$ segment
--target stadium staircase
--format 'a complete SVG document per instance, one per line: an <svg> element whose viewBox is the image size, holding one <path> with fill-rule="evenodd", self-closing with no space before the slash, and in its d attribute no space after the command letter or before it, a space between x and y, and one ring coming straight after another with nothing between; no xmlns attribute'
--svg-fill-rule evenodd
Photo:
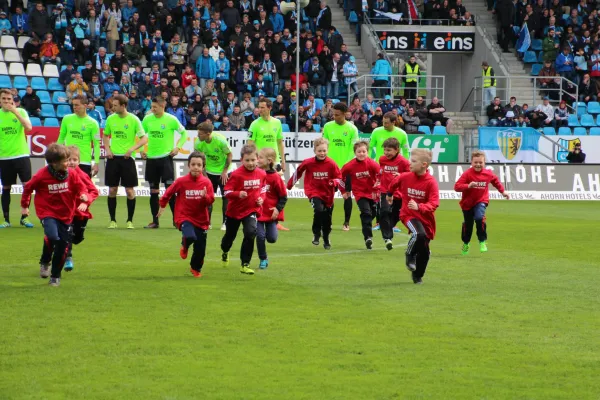
<svg viewBox="0 0 600 400"><path fill-rule="evenodd" d="M450 134L463 135L470 130L477 129L480 124L474 116L472 112L445 112L444 116L451 119L453 123L448 133Z"/></svg>

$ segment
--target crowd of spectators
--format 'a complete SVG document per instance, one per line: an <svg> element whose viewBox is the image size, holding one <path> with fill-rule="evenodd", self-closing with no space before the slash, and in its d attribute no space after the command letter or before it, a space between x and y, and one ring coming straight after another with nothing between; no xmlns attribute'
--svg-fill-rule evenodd
<svg viewBox="0 0 600 400"><path fill-rule="evenodd" d="M415 23L415 20L424 19L423 23L427 25L474 26L475 20L473 15L467 11L461 0L373 0L375 1L363 3L364 7L368 9L370 21L377 24L387 24L392 23L392 19L388 16L375 12L376 10L397 15L402 14L401 20L397 21L403 24L410 24Z"/></svg>
<svg viewBox="0 0 600 400"><path fill-rule="evenodd" d="M553 127L556 131L561 127L568 127L568 118L570 111L567 107L567 101L561 101L557 107L550 104L550 98L546 96L542 99L542 103L531 109L528 104L518 105L516 97L511 97L508 104L502 105L499 97L495 97L490 105L487 106L486 113L488 117L488 126L517 127L530 127L536 129L542 129L546 127Z"/></svg>

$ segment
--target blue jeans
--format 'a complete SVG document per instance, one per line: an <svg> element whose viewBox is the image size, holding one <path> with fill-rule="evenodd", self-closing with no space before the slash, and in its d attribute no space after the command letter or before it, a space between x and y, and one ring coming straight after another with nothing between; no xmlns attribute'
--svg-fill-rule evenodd
<svg viewBox="0 0 600 400"><path fill-rule="evenodd" d="M463 210L464 221L462 227L462 234L461 236L463 243L469 244L472 236L474 222L476 227L478 240L482 242L487 240L487 228L485 220L485 214L487 206L485 203L479 203L469 210Z"/></svg>
<svg viewBox="0 0 600 400"><path fill-rule="evenodd" d="M44 244L40 261L40 263L52 263L51 272L51 278L60 278L64 263L67 256L68 246L70 242L71 230L70 226L54 218L45 218L41 220L41 222L44 229Z"/></svg>
<svg viewBox="0 0 600 400"><path fill-rule="evenodd" d="M196 271L201 271L204 261L206 250L207 231L197 227L188 221L184 221L180 227L182 234L182 245L187 249L193 245L193 253L190 262L190 267Z"/></svg>
<svg viewBox="0 0 600 400"><path fill-rule="evenodd" d="M492 87L488 87L483 89L483 103L485 106L489 105L496 96L496 87L494 86Z"/></svg>
<svg viewBox="0 0 600 400"><path fill-rule="evenodd" d="M327 86L326 97L331 98L337 98L339 93L339 81L334 82L328 81Z"/></svg>
<svg viewBox="0 0 600 400"><path fill-rule="evenodd" d="M265 239L269 243L275 243L278 237L277 221L262 222L259 221L257 227L257 234L256 239L257 249L260 260L265 260L269 257L267 255Z"/></svg>

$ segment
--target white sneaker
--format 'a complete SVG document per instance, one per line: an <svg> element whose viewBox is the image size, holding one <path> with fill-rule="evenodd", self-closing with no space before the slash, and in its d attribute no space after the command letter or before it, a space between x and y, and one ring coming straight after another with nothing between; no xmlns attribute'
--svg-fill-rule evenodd
<svg viewBox="0 0 600 400"><path fill-rule="evenodd" d="M224 222L221 227L221 231L226 231L226 225Z"/></svg>
<svg viewBox="0 0 600 400"><path fill-rule="evenodd" d="M392 240L388 239L386 240L385 241L385 247L388 249L386 250L391 250L393 249L393 245Z"/></svg>

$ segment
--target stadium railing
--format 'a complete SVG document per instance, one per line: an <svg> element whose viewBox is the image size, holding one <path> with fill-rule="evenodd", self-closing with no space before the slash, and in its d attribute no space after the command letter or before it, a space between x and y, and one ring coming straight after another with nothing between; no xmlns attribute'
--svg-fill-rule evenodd
<svg viewBox="0 0 600 400"><path fill-rule="evenodd" d="M375 100L383 101L385 94L391 94L392 100L404 97L409 103L414 102L417 98L406 98L404 79L408 75L389 75L389 86L385 87L378 86L373 86L375 75L369 74L357 77L358 92L350 94L350 89L348 92L348 104L352 104L352 99L357 95L362 101L368 93L373 93ZM416 95L429 99L433 97L437 97L442 105L444 101L445 85L446 76L442 75L426 75L418 77L417 82Z"/></svg>
<svg viewBox="0 0 600 400"><path fill-rule="evenodd" d="M399 21L392 19L388 17L375 15L369 17L365 15L365 22L369 21L368 22L372 24L401 25L417 25L426 26L430 25L435 26L441 25L442 26L467 26L461 23L457 23L456 24L457 20L447 19L411 19L403 18ZM469 26L476 26L475 16L473 15L473 24Z"/></svg>

